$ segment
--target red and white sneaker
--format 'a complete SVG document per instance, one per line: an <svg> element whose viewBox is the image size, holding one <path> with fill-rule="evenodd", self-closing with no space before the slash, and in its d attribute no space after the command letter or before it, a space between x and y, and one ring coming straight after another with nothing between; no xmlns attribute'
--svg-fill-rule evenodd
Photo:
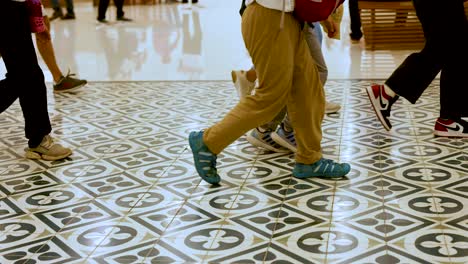
<svg viewBox="0 0 468 264"><path fill-rule="evenodd" d="M435 125L434 131L434 135L444 137L468 137L468 122L467 122L462 119L456 121L449 119L443 119L439 117L436 122Z"/></svg>
<svg viewBox="0 0 468 264"><path fill-rule="evenodd" d="M385 93L384 85L374 84L366 88L367 93L372 105L375 112L379 120L386 130L389 131L392 127L392 126L388 118L389 118L392 104L398 99L398 95L393 97Z"/></svg>

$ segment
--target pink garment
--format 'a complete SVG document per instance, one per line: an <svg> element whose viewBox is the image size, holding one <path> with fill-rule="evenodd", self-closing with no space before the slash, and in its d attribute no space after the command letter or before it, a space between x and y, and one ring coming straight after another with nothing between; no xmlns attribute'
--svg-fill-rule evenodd
<svg viewBox="0 0 468 264"><path fill-rule="evenodd" d="M32 34L33 33L37 33L45 31L46 28L45 25L42 12L42 5L41 0L27 0L26 2L28 9L30 26Z"/></svg>

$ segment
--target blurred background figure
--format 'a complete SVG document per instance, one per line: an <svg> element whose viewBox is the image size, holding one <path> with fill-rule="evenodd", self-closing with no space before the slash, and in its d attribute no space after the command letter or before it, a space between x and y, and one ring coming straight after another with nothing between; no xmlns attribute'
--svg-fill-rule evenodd
<svg viewBox="0 0 468 264"><path fill-rule="evenodd" d="M54 11L50 19L52 21L58 18L65 19L63 20L75 19L74 7L73 0L65 0L67 13L64 15L62 11L62 9L59 2L61 0L50 0L52 7Z"/></svg>
<svg viewBox="0 0 468 264"><path fill-rule="evenodd" d="M102 23L108 23L108 20L106 20L106 14L109 4L110 0L99 0L98 13L98 15L97 20ZM117 21L127 22L131 22L133 20L132 19L125 17L124 14L123 8L124 0L114 0L114 4L117 8L117 12L116 17Z"/></svg>

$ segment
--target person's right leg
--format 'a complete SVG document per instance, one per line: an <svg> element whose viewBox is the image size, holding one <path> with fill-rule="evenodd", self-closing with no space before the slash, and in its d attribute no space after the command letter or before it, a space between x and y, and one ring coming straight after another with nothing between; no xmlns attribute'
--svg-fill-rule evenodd
<svg viewBox="0 0 468 264"><path fill-rule="evenodd" d="M349 0L348 3L350 19L350 36L351 40L358 41L360 40L363 34L362 35L361 26L361 21L359 9L358 4L358 0Z"/></svg>
<svg viewBox="0 0 468 264"><path fill-rule="evenodd" d="M320 23L316 22L311 25L305 24L303 30L309 52L318 71L322 86L325 86L328 76L328 68L325 61L322 50L322 34ZM280 127L271 133L271 137L275 143L291 151L296 152L297 150L296 140L294 134L294 130L288 114L284 118ZM340 110L341 106L335 103L326 101L325 112L327 114L334 113ZM267 128L276 128L278 123L276 120L267 124Z"/></svg>
<svg viewBox="0 0 468 264"><path fill-rule="evenodd" d="M71 154L71 150L53 142L49 135L51 128L47 107L47 97L43 74L38 64L31 35L26 4L20 2L2 1L0 4L0 23L3 25L15 25L13 26L4 26L4 33L7 38L0 39L0 49L7 72L7 79L1 82L0 88L6 97L2 96L0 106L2 110L15 99L15 94L19 96L20 103L25 121L25 132L29 147L26 151L27 158L54 160L65 158Z"/></svg>
<svg viewBox="0 0 468 264"><path fill-rule="evenodd" d="M295 155L296 162L293 172L293 176L297 178L322 177L332 178L345 176L351 169L349 164L345 163L338 163L328 159L322 158L321 150L322 128L321 128L325 110L325 99L323 87L318 76L318 71L305 42L301 39L295 52L294 63L293 86L287 102L288 115L294 129L297 147L296 157Z"/></svg>
<svg viewBox="0 0 468 264"><path fill-rule="evenodd" d="M62 18L65 19L75 19L74 7L73 0L66 0L67 14Z"/></svg>
<svg viewBox="0 0 468 264"><path fill-rule="evenodd" d="M106 17L106 12L108 8L110 0L99 0L98 10L98 14L97 19L99 22L103 22L103 23L107 22Z"/></svg>

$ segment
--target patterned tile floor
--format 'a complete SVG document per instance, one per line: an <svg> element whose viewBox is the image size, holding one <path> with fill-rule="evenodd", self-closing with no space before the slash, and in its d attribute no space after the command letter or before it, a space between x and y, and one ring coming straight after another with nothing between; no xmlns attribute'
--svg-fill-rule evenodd
<svg viewBox="0 0 468 264"><path fill-rule="evenodd" d="M342 112L326 116L323 126L323 153L328 157L352 163L352 171L348 178L339 180L314 179L300 180L291 177L292 155L264 152L249 145L243 137L227 148L218 159L222 182L220 187L212 187L201 181L194 170L186 138L190 130L206 127L219 119L237 102L231 82L226 81L174 82L95 82L76 94L49 94L49 105L55 136L74 149L74 155L65 161L55 162L34 161L23 159L23 121L18 103L0 116L0 263L380 263L468 263L468 140L432 137L432 128L438 109L438 91L435 83L414 106L402 99L395 105L392 118L394 129L388 133L381 128L372 111L364 91L370 80L330 80L327 85L327 99L343 104Z"/></svg>

